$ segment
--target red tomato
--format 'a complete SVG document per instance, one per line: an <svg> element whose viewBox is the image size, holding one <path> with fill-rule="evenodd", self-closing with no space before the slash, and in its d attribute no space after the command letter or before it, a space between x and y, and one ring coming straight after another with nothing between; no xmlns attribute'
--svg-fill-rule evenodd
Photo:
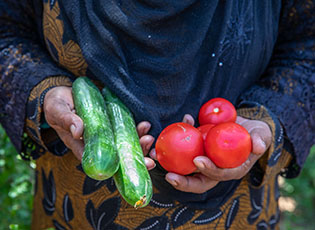
<svg viewBox="0 0 315 230"><path fill-rule="evenodd" d="M212 124L207 124L203 125L196 128L201 132L204 142L205 141L207 134L211 128L212 128L216 125Z"/></svg>
<svg viewBox="0 0 315 230"><path fill-rule="evenodd" d="M236 120L237 113L235 108L232 103L227 100L223 98L214 98L203 104L199 112L199 116L198 117L200 125L209 124L217 124L227 122L235 122Z"/></svg>
<svg viewBox="0 0 315 230"><path fill-rule="evenodd" d="M218 167L223 168L233 168L239 166L247 160L252 148L252 144L250 135L245 128L238 124L233 122L228 122L217 125L210 130L206 138L205 145L205 150L206 154Z"/></svg>
<svg viewBox="0 0 315 230"><path fill-rule="evenodd" d="M160 164L165 170L179 174L186 175L192 173L196 170L196 166L193 162L193 159L198 156L204 155L203 142L202 135L198 129L186 123L179 122L170 125L165 128L161 133L158 138L156 142L156 153L157 159Z"/></svg>

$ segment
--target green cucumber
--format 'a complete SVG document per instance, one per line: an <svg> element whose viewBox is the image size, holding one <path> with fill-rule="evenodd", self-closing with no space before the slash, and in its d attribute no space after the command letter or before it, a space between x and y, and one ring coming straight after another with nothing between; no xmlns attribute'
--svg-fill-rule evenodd
<svg viewBox="0 0 315 230"><path fill-rule="evenodd" d="M126 106L113 94L107 88L103 88L102 93L105 99L108 113L112 126L115 138L116 147L120 161L118 170L113 176L116 187L125 201L136 208L144 207L150 202L152 195L152 182L144 161L144 157L137 132L135 122L132 114Z"/></svg>
<svg viewBox="0 0 315 230"><path fill-rule="evenodd" d="M114 136L106 109L105 101L99 89L95 86L93 82L86 77L79 77L73 82L72 90L73 98L76 112L83 121L84 125L84 133L83 135L85 144L82 159L82 167L85 173L90 177L96 180L104 180L113 176L118 169L119 165L119 159L115 145Z"/></svg>

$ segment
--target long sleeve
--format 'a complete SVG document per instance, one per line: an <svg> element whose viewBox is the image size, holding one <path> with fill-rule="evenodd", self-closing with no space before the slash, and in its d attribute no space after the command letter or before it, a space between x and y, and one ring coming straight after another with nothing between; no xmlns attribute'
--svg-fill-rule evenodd
<svg viewBox="0 0 315 230"><path fill-rule="evenodd" d="M26 106L30 92L38 83L47 78L53 76L69 76L69 73L65 71L54 63L52 59L47 54L41 42L41 35L38 31L38 26L40 23L41 17L33 10L33 1L4 0L0 2L0 122L16 148L19 152L23 151L22 139L24 130L25 122Z"/></svg>
<svg viewBox="0 0 315 230"><path fill-rule="evenodd" d="M68 152L69 150L64 144L59 137L55 131L47 123L44 115L43 108L44 98L47 92L51 89L58 86L65 86L72 87L72 81L68 77L62 76L54 76L45 79L35 86L31 91L28 100L26 110L26 122L25 126L26 138L23 138L23 146L25 147L21 153L20 153L23 159L37 159L47 151L49 151L57 156L61 156Z"/></svg>
<svg viewBox="0 0 315 230"><path fill-rule="evenodd" d="M284 128L278 136L283 138L283 148L288 151L292 151L294 157L293 161L295 170L298 173L303 165L314 142L315 138L315 121L314 119L315 113L315 19L314 15L315 9L315 0L309 0L299 1L295 0L283 1L282 15L279 24L279 32L277 42L275 46L273 56L265 73L257 84L252 87L241 96L242 104L253 104L257 103L262 105L278 118L282 127ZM291 173L290 177L296 176L296 173Z"/></svg>

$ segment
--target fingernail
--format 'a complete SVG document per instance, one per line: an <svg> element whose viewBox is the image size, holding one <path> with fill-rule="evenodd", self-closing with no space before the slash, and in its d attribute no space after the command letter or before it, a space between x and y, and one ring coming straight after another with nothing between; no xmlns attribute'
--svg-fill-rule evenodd
<svg viewBox="0 0 315 230"><path fill-rule="evenodd" d="M266 149L266 144L261 138L260 140L261 144L264 149Z"/></svg>
<svg viewBox="0 0 315 230"><path fill-rule="evenodd" d="M142 132L145 133L149 131L147 130L149 130L151 125L149 124L151 123L144 123L142 128Z"/></svg>
<svg viewBox="0 0 315 230"><path fill-rule="evenodd" d="M145 146L145 149L149 151L152 145L152 142L151 142Z"/></svg>
<svg viewBox="0 0 315 230"><path fill-rule="evenodd" d="M145 162L145 165L149 166L147 167L151 169L155 167L155 162L153 160L146 158L144 158Z"/></svg>
<svg viewBox="0 0 315 230"><path fill-rule="evenodd" d="M154 148L149 154L152 159L156 159L156 152Z"/></svg>
<svg viewBox="0 0 315 230"><path fill-rule="evenodd" d="M151 170L156 167L156 166L155 162L150 169Z"/></svg>
<svg viewBox="0 0 315 230"><path fill-rule="evenodd" d="M177 185L178 187L178 182L173 178L171 176L167 176L169 177L166 177L166 180L171 184L176 187Z"/></svg>
<svg viewBox="0 0 315 230"><path fill-rule="evenodd" d="M204 170L205 169L205 165L204 162L196 160L194 162L197 168L201 169L199 170Z"/></svg>
<svg viewBox="0 0 315 230"><path fill-rule="evenodd" d="M149 123L145 123L145 127L146 129L150 129L151 128L151 124Z"/></svg>
<svg viewBox="0 0 315 230"><path fill-rule="evenodd" d="M170 180L169 183L171 183L174 187L178 186L178 182L174 180Z"/></svg>
<svg viewBox="0 0 315 230"><path fill-rule="evenodd" d="M70 127L70 130L72 134L73 137L76 129L75 125L72 124Z"/></svg>

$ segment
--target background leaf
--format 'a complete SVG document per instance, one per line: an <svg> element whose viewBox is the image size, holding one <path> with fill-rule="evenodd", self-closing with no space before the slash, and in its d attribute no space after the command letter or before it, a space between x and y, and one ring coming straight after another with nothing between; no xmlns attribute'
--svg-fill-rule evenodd
<svg viewBox="0 0 315 230"><path fill-rule="evenodd" d="M286 211L281 213L281 230L296 230L315 229L314 223L315 203L315 169L314 165L315 159L315 144L311 149L310 154L307 159L304 166L302 171L298 177L293 179L286 179L280 188L281 196L289 197L296 201L296 205L295 210L292 212Z"/></svg>
<svg viewBox="0 0 315 230"><path fill-rule="evenodd" d="M4 214L6 215L0 215L0 229L30 229L31 219L31 212L33 205L33 191L35 180L34 181L35 166L34 162L29 162L23 161L11 143L0 124L0 205L0 213Z"/></svg>

